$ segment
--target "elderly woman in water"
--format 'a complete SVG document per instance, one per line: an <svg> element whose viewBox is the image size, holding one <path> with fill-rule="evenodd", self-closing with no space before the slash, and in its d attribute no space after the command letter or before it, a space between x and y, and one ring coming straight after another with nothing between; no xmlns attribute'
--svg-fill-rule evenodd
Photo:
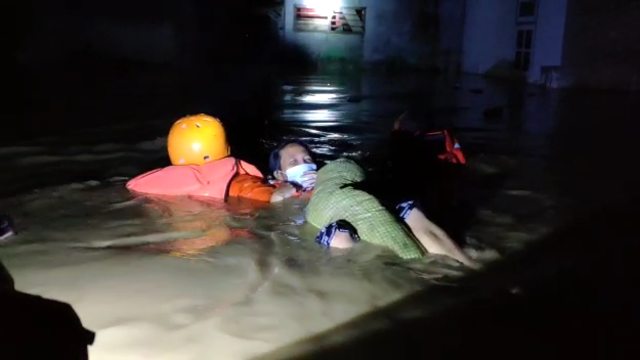
<svg viewBox="0 0 640 360"><path fill-rule="evenodd" d="M406 259L423 257L425 252L449 256L470 267L477 267L477 264L462 251L445 232L427 218L414 201L402 202L395 207L396 217L389 211L372 195L352 186L365 180L364 170L353 161L348 159L340 159L330 162L317 172L310 148L300 141L291 141L282 144L272 151L270 158L270 171L280 186L285 186L296 190L299 195L311 197L305 215L308 222L320 229L315 241L325 247L349 248L360 239L391 249L399 256Z"/></svg>

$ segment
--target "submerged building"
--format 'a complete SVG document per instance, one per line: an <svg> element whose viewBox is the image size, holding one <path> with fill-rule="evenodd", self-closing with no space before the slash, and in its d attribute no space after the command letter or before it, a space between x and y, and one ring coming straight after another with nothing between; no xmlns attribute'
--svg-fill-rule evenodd
<svg viewBox="0 0 640 360"><path fill-rule="evenodd" d="M640 90L640 1L632 0L466 0L465 13L462 67L466 73L485 73L492 70L510 66L519 71L530 83L543 84L550 87L578 86Z"/></svg>
<svg viewBox="0 0 640 360"><path fill-rule="evenodd" d="M411 0L382 1L377 0L285 0L282 19L282 34L285 40L303 46L316 60L349 60L370 63L395 59L415 63L425 62L433 49L434 42L431 37L435 31L433 24L429 19L437 14L432 2L423 2Z"/></svg>
<svg viewBox="0 0 640 360"><path fill-rule="evenodd" d="M223 62L235 63L241 60L260 62L282 62L290 48L282 47L282 41L316 60L346 60L366 63L404 64L440 69L448 73L490 74L520 77L530 82L555 87L577 85L631 89L640 89L640 0L306 0L266 0L258 2L182 0L136 1L115 0L97 5L87 1L65 0L57 5L42 6L29 0L19 6L15 26L17 34L8 47L15 63L37 66L43 63L65 64L84 56L163 64L180 64L183 68L204 67Z"/></svg>
<svg viewBox="0 0 640 360"><path fill-rule="evenodd" d="M555 87L578 85L583 86L640 89L640 1L632 0L599 1L595 0L399 0L395 1L373 0L284 0L281 21L281 34L285 40L303 46L316 60L346 59L368 63L400 61L415 65L476 74L489 74L521 77L532 83Z"/></svg>

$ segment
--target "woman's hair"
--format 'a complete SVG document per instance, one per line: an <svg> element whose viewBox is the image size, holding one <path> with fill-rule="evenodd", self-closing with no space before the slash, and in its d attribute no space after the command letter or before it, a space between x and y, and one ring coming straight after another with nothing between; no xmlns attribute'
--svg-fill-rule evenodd
<svg viewBox="0 0 640 360"><path fill-rule="evenodd" d="M311 150L307 144L301 141L297 140L293 140L287 141L281 143L270 153L269 160L269 166L270 174L272 174L276 171L281 169L280 163L281 159L280 151L287 146L292 144L296 144L302 146L309 154L313 159L313 154Z"/></svg>

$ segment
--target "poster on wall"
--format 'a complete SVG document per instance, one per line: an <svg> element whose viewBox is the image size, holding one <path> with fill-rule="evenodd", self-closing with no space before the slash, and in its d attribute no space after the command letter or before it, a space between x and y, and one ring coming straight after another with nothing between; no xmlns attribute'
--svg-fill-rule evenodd
<svg viewBox="0 0 640 360"><path fill-rule="evenodd" d="M295 7L295 14L294 30L305 32L324 32L363 35L365 30L365 7L344 7L337 10L328 11L307 7Z"/></svg>

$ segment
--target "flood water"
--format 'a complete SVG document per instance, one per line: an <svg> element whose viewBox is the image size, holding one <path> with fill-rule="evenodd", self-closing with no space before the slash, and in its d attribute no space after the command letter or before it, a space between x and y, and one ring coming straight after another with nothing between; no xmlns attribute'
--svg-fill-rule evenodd
<svg viewBox="0 0 640 360"><path fill-rule="evenodd" d="M67 302L77 311L85 327L96 332L96 341L90 348L91 359L201 359L210 357L236 359L255 357L326 330L436 284L454 285L465 268L438 255L414 262L401 262L390 253L364 243L345 254L326 252L316 246L303 223L304 200L293 200L269 207L243 201L203 203L183 198L159 200L132 197L123 187L127 179L149 169L166 164L165 133L175 119L186 113L208 112L222 117L228 129L233 153L264 168L269 148L284 138L305 140L323 161L343 154L360 160L374 177L384 173L388 139L394 119L408 108L415 109L415 122L435 120L453 124L469 160L466 192L475 210L461 241L470 255L482 262L492 262L542 237L576 209L581 198L594 193L588 203L601 201L606 188L626 189L632 180L611 179L622 159L607 160L595 148L615 144L624 152L628 135L618 125L626 120L624 106L635 102L633 95L587 94L527 87L471 77L453 80L425 73L396 74L325 72L310 76L274 76L265 81L221 79L210 88L200 82L192 88L158 80L157 92L151 95L137 94L128 86L114 86L105 98L83 100L84 109L48 110L52 121L62 114L70 114L65 128L80 123L74 131L35 133L21 139L6 139L0 151L3 168L0 210L13 216L20 234L0 247L0 258L15 279L17 290ZM155 251L153 246L178 240L222 242L201 252L173 254ZM610 116L604 129L616 132L616 142L601 132L600 116ZM407 168L408 182L419 187L421 172ZM116 115L124 99L131 104L118 120L105 120ZM420 154L411 154L420 168ZM608 164L595 172L591 165ZM32 115L45 116L42 108Z"/></svg>

